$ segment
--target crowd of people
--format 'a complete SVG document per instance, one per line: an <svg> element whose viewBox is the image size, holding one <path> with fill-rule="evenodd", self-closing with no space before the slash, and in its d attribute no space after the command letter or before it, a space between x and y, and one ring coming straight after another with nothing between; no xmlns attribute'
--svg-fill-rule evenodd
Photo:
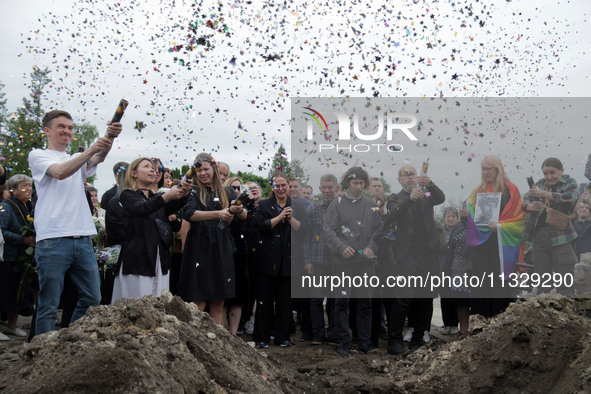
<svg viewBox="0 0 591 394"><path fill-rule="evenodd" d="M444 325L436 330L445 335L467 335L470 313L491 317L505 310L516 294L499 283L528 266L533 273L572 274L581 254L591 251L591 197L586 184L578 185L557 158L547 158L541 165L542 178L523 195L507 176L500 158L486 155L481 162L481 180L461 207L449 206L443 210L443 222L436 222L435 207L445 203L445 194L423 170L420 174L413 165L401 165L396 176L401 189L387 196L381 178L371 177L362 167L350 167L340 174L321 174L317 200L313 188L280 172L270 178L271 194L264 197L262 185L233 176L228 165L205 153L198 154L188 177L175 180L160 159L143 157L113 165L115 185L98 199L98 191L85 181L105 159L122 125L108 122L106 135L79 154L65 153L72 138L72 117L65 111L47 112L42 123L48 140L47 149L36 149L28 154L32 177L22 174L10 175L0 208L0 224L4 241L3 260L0 264L0 310L6 320L6 334L23 337L42 334L78 320L90 306L149 295L159 296L167 288L187 302L192 302L235 335L243 331L251 333L258 349L272 344L290 348L297 323L301 324L301 340L316 345L335 343L338 354L349 355L354 339L360 352L374 352L381 337L387 340L387 353L399 354L422 347L428 339L433 313L433 298L440 296ZM291 298L293 272L323 277L329 275L426 277L444 272L452 276L492 274L489 285L477 288L458 283L426 293L416 286L399 287L393 293L366 286L343 285L328 297L321 289L310 289L309 298ZM120 251L113 276L100 276L92 240L98 233L102 245ZM22 257L32 246L39 280L24 284ZM15 325L19 313L34 304L36 314L30 335ZM22 229L34 214L35 235L23 236ZM573 286L555 285L557 292L573 297ZM591 156L584 175L591 180ZM0 166L0 184L6 181L6 171ZM60 304L64 310L61 323L56 320ZM538 293L552 289L540 286ZM2 333L0 340L10 339Z"/></svg>

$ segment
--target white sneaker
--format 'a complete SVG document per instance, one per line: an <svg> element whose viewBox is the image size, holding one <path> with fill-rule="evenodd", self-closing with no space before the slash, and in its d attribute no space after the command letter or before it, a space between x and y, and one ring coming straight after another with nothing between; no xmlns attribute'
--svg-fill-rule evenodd
<svg viewBox="0 0 591 394"><path fill-rule="evenodd" d="M244 327L246 333L250 335L252 335L254 330L254 316L251 316L249 320L250 321L245 322Z"/></svg>
<svg viewBox="0 0 591 394"><path fill-rule="evenodd" d="M429 331L427 330L424 331L423 341L426 343L430 341L430 338Z"/></svg>
<svg viewBox="0 0 591 394"><path fill-rule="evenodd" d="M441 326L436 329L436 331L444 335L450 335L450 332L452 327L450 326Z"/></svg>
<svg viewBox="0 0 591 394"><path fill-rule="evenodd" d="M459 331L458 328L459 327L453 326L450 329L450 333L448 334L453 335L457 335Z"/></svg>
<svg viewBox="0 0 591 394"><path fill-rule="evenodd" d="M10 339L9 337L2 333L0 333L0 341L9 341Z"/></svg>
<svg viewBox="0 0 591 394"><path fill-rule="evenodd" d="M7 328L4 329L4 333L12 335L19 337L27 337L28 335L25 331L19 328L11 329L7 327Z"/></svg>
<svg viewBox="0 0 591 394"><path fill-rule="evenodd" d="M412 338L412 336L414 329L413 327L409 327L408 331L407 332L403 338L403 341L406 342L410 342Z"/></svg>

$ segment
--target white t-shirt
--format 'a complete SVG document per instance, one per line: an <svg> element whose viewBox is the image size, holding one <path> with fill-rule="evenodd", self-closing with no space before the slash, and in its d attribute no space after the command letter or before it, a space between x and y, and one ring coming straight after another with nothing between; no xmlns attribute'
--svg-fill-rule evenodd
<svg viewBox="0 0 591 394"><path fill-rule="evenodd" d="M78 155L79 153L72 155L60 151L36 149L30 152L28 159L36 189L37 197L34 222L36 233L36 241L50 238L74 236L95 236L97 233L84 190L84 180L96 173L96 165L87 171L86 164L66 179L60 180L47 176L46 171L53 164L60 164Z"/></svg>

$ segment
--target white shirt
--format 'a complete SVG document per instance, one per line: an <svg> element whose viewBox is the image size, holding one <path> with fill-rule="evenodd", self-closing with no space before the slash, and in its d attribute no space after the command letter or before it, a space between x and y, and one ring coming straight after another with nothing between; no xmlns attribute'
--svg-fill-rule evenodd
<svg viewBox="0 0 591 394"><path fill-rule="evenodd" d="M88 170L85 164L77 171L66 179L59 180L46 175L47 169L53 164L60 164L80 154L69 155L65 152L50 150L35 149L30 152L28 159L36 189L37 199L35 210L34 224L36 232L36 242L49 238L76 236L95 236L97 233L84 190L84 180L96 173L96 165Z"/></svg>

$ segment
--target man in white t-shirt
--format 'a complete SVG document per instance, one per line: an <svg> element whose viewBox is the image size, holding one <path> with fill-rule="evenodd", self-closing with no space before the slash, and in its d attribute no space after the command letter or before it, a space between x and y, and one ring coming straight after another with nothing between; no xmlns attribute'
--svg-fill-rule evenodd
<svg viewBox="0 0 591 394"><path fill-rule="evenodd" d="M85 152L69 155L66 150L72 138L73 127L71 115L65 111L55 110L47 113L43 119L43 127L48 140L47 150L37 149L30 152L28 159L33 177L38 198L35 208L36 254L40 289L39 293L35 335L54 330L57 310L63 288L66 271L79 291L79 300L71 320L72 322L84 315L88 307L98 305L101 299L98 267L90 238L96 235L95 226L89 209L84 190L84 179L95 174L97 165L104 160L112 145L112 139L118 136L122 129L121 123L108 124L107 131L108 137L99 137Z"/></svg>

